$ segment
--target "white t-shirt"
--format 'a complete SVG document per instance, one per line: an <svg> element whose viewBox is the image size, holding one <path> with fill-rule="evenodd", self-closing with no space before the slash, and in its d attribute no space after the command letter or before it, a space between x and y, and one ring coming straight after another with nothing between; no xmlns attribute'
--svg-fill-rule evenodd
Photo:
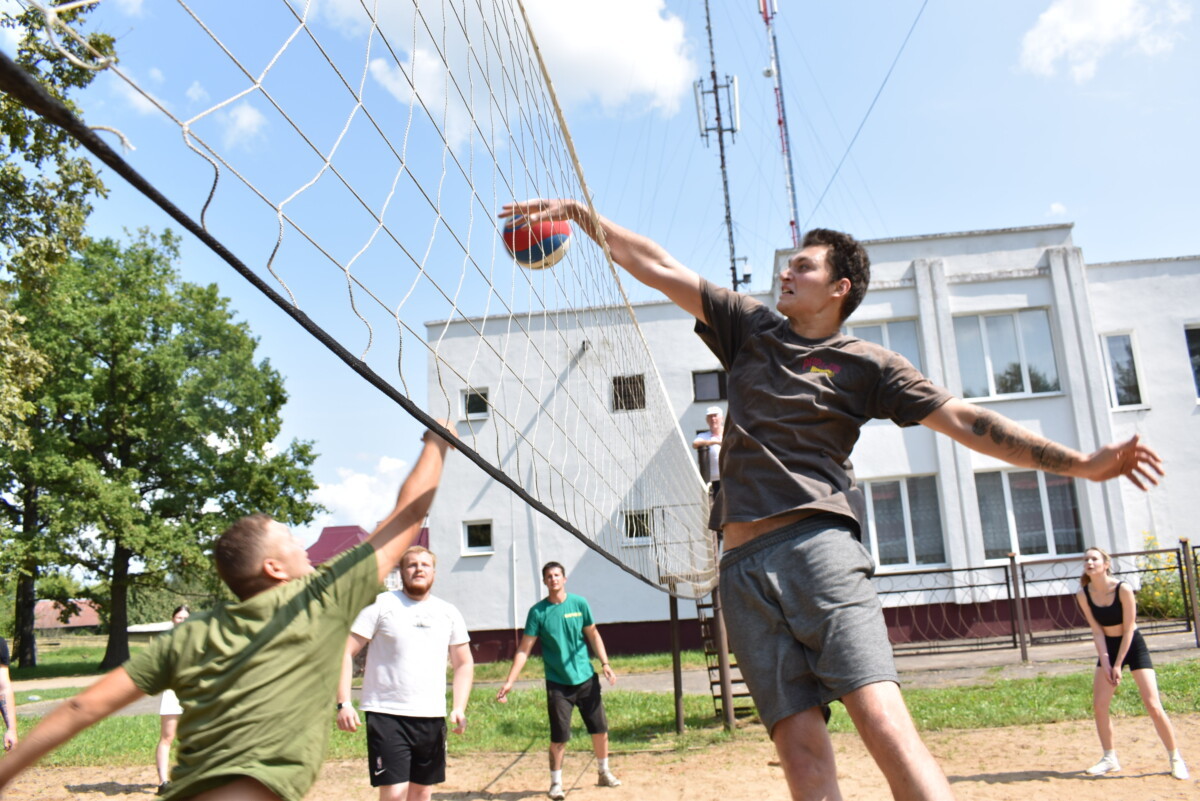
<svg viewBox="0 0 1200 801"><path fill-rule="evenodd" d="M430 595L421 602L414 601L401 591L378 594L375 602L360 613L351 628L351 632L372 641L367 656L360 707L365 711L413 717L446 717L446 669L449 647L469 642L469 634L463 616L452 604Z"/></svg>
<svg viewBox="0 0 1200 801"><path fill-rule="evenodd" d="M720 480L719 458L721 447L721 440L714 441L714 435L709 431L697 435L696 439L710 441L711 443L708 447L707 455L708 459L708 469L706 479L710 482Z"/></svg>

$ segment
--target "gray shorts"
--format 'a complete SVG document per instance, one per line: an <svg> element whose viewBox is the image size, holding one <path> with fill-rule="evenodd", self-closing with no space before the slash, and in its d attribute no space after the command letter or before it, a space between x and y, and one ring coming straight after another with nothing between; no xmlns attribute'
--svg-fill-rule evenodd
<svg viewBox="0 0 1200 801"><path fill-rule="evenodd" d="M869 579L874 573L873 559L838 516L820 515L798 521L725 553L720 564L720 591L730 646L762 720L770 732L782 719L816 706L825 706L854 690L878 681L899 681L879 599Z"/></svg>

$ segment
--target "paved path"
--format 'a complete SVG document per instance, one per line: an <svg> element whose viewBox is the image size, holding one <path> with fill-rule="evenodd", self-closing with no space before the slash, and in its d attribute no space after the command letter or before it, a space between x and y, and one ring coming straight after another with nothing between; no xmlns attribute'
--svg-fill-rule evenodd
<svg viewBox="0 0 1200 801"><path fill-rule="evenodd" d="M896 661L905 688L965 686L984 684L1003 679L1013 679L1091 671L1095 662L1095 652L1091 641L1036 646L1028 649L1029 663L1021 663L1019 649L987 650L899 656ZM1200 652L1192 632L1149 636L1148 641L1155 664L1165 664L1177 661L1200 659ZM673 680L671 671L619 675L615 689L651 692L673 692ZM98 678L93 676L14 681L17 692L63 687L86 687ZM683 671L683 687L685 694L708 694L708 674L703 670ZM120 714L131 715L158 714L158 697L147 697L127 706ZM43 715L61 701L55 700L20 705L18 709L20 715ZM518 681L517 688L536 688L542 686L542 680ZM498 687L501 682L478 681L476 687Z"/></svg>

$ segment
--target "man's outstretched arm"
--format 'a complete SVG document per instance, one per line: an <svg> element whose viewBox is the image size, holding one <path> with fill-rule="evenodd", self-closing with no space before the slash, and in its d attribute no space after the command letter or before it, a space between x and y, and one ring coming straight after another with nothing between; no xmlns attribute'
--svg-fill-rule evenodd
<svg viewBox="0 0 1200 801"><path fill-rule="evenodd" d="M1124 442L1106 445L1087 455L1045 438L991 410L954 398L922 420L922 424L974 450L1018 466L1095 481L1104 481L1124 475L1140 489L1147 490L1147 484L1157 485L1163 472L1161 459L1154 450L1141 443L1137 435Z"/></svg>
<svg viewBox="0 0 1200 801"><path fill-rule="evenodd" d="M111 671L96 683L79 694L56 707L6 756L0 760L0 790L19 774L47 753L72 738L81 731L144 695L122 666Z"/></svg>
<svg viewBox="0 0 1200 801"><path fill-rule="evenodd" d="M422 438L423 446L417 461L399 490L395 507L385 520L379 524L368 540L375 550L379 568L379 581L383 582L406 549L412 545L431 506L443 471L446 451L451 447L446 440L431 431L426 431Z"/></svg>
<svg viewBox="0 0 1200 801"><path fill-rule="evenodd" d="M506 204L502 210L500 217L524 216L531 224L547 220L570 220L597 243L605 240L614 261L638 281L661 292L686 312L706 323L701 299L700 276L677 261L660 245L647 237L635 233L597 214L594 219L587 205L572 199L534 199Z"/></svg>

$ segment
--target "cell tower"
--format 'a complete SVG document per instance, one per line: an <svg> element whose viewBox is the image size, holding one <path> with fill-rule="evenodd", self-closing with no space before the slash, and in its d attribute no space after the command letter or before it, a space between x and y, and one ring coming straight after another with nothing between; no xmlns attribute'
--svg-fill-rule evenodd
<svg viewBox="0 0 1200 801"><path fill-rule="evenodd" d="M736 256L724 140L725 133L731 134L731 140L740 127L737 81L736 77L725 76L725 84L718 83L709 2L705 0L706 28L707 32L711 66L709 85L702 79L695 82L694 87L700 134L707 146L710 133L715 133L717 138L725 208L725 223L727 231L732 282L732 289L737 290L740 285L749 283L751 276L749 268L739 271L738 264L747 260ZM715 123L709 126L706 100L708 95L712 96L715 113ZM728 126L722 121L726 118L731 119L732 124Z"/></svg>
<svg viewBox="0 0 1200 801"><path fill-rule="evenodd" d="M777 122L779 127L781 148L785 163L785 184L790 206L790 219L789 224L793 247L798 247L800 243L800 233L798 227L798 206L796 196L793 164L782 87L782 78L776 37L774 27L774 19L777 13L777 0L759 0L760 12L766 26L771 50L770 65L764 69L764 77L774 78L774 88L777 110Z"/></svg>

